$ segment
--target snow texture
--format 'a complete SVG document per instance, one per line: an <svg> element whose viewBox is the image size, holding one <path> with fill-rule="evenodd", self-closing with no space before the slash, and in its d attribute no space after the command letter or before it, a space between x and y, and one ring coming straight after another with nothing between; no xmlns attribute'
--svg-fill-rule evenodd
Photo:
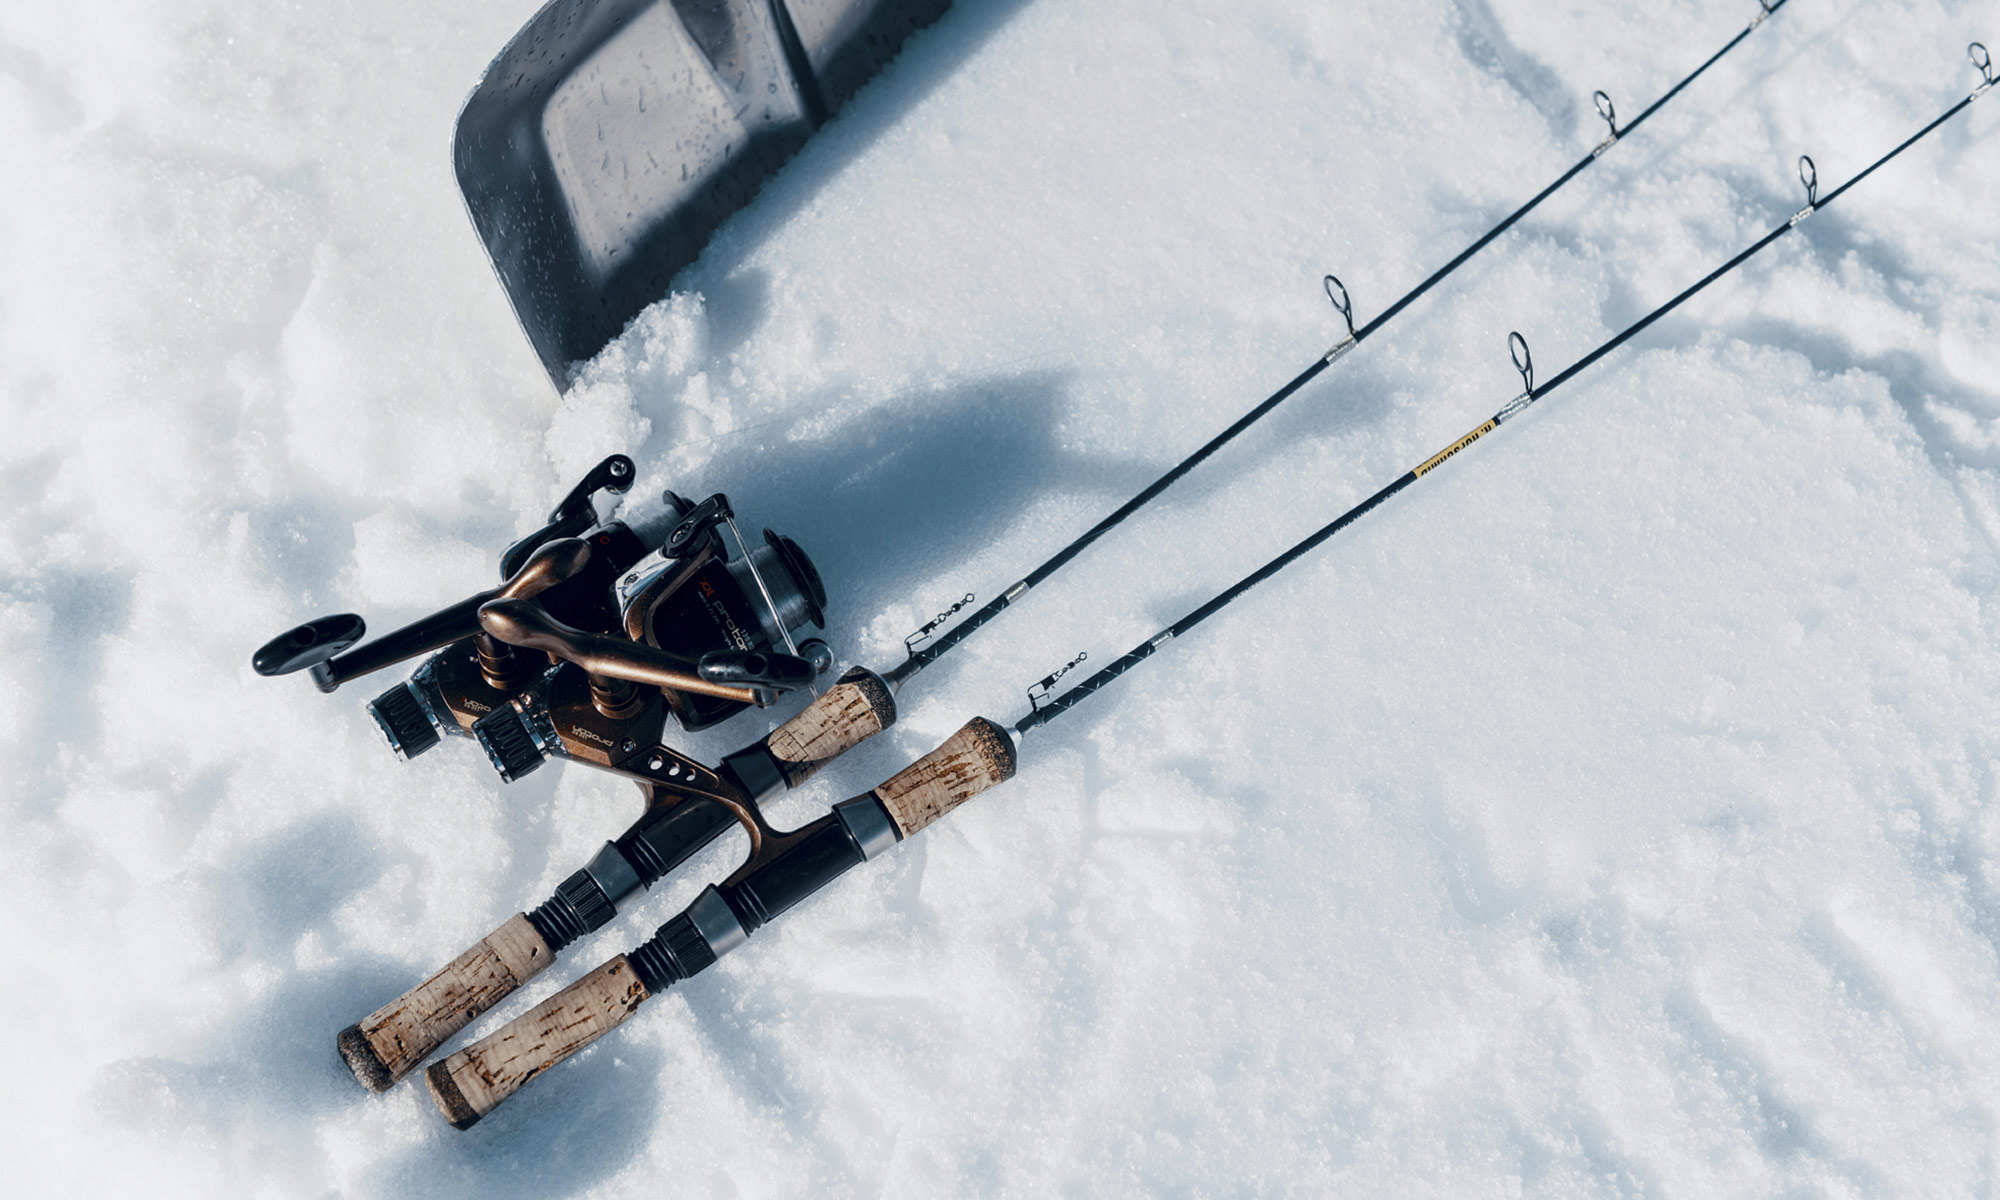
<svg viewBox="0 0 2000 1200"><path fill-rule="evenodd" d="M0 7L0 883L11 1082L0 1110L10 1196L1084 1195L1972 1196L2000 1185L2000 99L1987 99L1670 319L1025 744L1020 777L829 889L464 1135L445 1127L418 1086L365 1095L333 1054L333 1035L547 891L637 813L632 787L575 766L504 788L464 742L399 764L349 690L253 676L249 650L305 616L355 609L381 630L488 584L494 554L603 453L633 451L649 488L729 492L745 516L797 536L830 580L830 636L843 661L893 666L904 634L968 590L987 598L1324 351L1338 336L1318 280L1336 270L1365 320L1600 140L1592 88L1633 114L1749 20L1751 0L963 1L856 100L560 400L545 382L465 221L446 155L455 106L533 3L89 3ZM1480 421L1518 390L1504 338L1522 330L1547 377L1799 208L1797 153L1832 187L1970 90L1967 40L2000 41L1994 2L1795 0L1676 102L1359 352L904 692L904 723L774 809L789 824L874 785L974 714L1016 719L1025 685L1083 650L1106 662ZM486 1032L669 917L743 852L730 839L474 1028ZM688 741L702 755L749 741L784 709Z"/></svg>

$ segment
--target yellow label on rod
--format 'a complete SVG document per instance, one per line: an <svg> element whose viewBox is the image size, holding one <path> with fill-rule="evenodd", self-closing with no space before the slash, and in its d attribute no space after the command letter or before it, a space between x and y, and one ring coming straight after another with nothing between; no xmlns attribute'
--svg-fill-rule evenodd
<svg viewBox="0 0 2000 1200"><path fill-rule="evenodd" d="M1490 419L1413 470L1412 475L1419 477L1436 467L1497 426L1497 422Z"/></svg>

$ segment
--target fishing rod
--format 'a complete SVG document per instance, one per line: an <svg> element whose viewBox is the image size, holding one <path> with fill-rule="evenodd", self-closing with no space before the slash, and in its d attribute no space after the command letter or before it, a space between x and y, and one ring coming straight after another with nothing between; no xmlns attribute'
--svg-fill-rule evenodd
<svg viewBox="0 0 2000 1200"><path fill-rule="evenodd" d="M1323 280L1329 300L1346 324L1346 336L1281 388L1084 533L922 650L911 648L908 660L885 677L899 685L955 647L1109 531L1116 527L1225 445L1250 428L1394 318L1579 175L1753 33L1789 0L1759 0L1759 14L1742 30L1623 127L1619 125L1612 99L1602 90L1593 93L1593 103L1608 128L1608 135L1582 158L1366 324L1356 328L1348 290L1334 274ZM970 597L913 636L921 640L966 602Z"/></svg>
<svg viewBox="0 0 2000 1200"><path fill-rule="evenodd" d="M708 968L782 913L861 862L879 856L971 798L1014 776L1020 737L1056 718L1496 429L1731 272L1962 111L1994 85L1995 73L1985 46L1973 42L1968 53L1982 80L1975 90L1831 193L1819 197L1816 170L1808 156L1798 162L1807 204L1785 222L1546 382L1536 385L1530 350L1520 332L1509 333L1509 351L1523 379L1523 391L1481 424L1119 659L1054 699L1042 700L1030 688L1030 710L1010 728L976 716L935 750L870 791L835 805L831 813L796 830L773 831L753 808L739 814L752 848L744 863L720 885L712 885L640 947L608 961L496 1032L430 1067L425 1075L433 1100L454 1127L467 1129L522 1086L621 1024L647 999Z"/></svg>
<svg viewBox="0 0 2000 1200"><path fill-rule="evenodd" d="M897 721L896 696L907 683L1311 382L1555 194L1745 40L1789 0L1761 0L1749 24L1622 127L1607 93L1592 94L1609 133L1596 147L1372 319L1357 328L1347 289L1334 275L1325 276L1325 291L1347 329L1344 337L1310 366L1093 526L946 632L937 632L975 600L969 593L905 640L906 660L884 673L854 665L827 692L765 738L710 767L663 744L658 721L629 728L618 724L580 673L554 674L541 686L491 698L493 709L469 727L507 782L537 768L547 756L570 757L633 779L647 789L647 807L638 822L568 877L544 903L514 915L431 977L337 1035L337 1047L359 1081L373 1090L386 1090L487 1009L546 968L575 939L609 924L619 909L740 821L763 798L803 784L822 767ZM486 636L580 664L584 639L562 630L529 598L480 610ZM598 641L596 663L626 680L645 682L637 667L619 664L613 649ZM730 682L768 687L779 681L731 661L738 673Z"/></svg>

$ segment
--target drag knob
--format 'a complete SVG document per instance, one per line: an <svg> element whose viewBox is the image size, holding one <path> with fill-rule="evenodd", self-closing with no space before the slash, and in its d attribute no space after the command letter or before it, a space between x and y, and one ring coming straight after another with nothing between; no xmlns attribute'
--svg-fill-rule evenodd
<svg viewBox="0 0 2000 1200"><path fill-rule="evenodd" d="M544 760L543 752L534 740L524 716L512 706L503 706L494 710L474 723L472 732L504 782L514 782L539 768Z"/></svg>
<svg viewBox="0 0 2000 1200"><path fill-rule="evenodd" d="M381 695L368 705L368 711L400 758L409 760L423 753L439 742L439 734L428 714L408 684L400 684Z"/></svg>

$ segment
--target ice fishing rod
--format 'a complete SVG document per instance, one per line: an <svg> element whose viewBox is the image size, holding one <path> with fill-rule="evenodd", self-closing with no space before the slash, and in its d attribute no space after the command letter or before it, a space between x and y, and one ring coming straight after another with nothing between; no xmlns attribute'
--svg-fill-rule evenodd
<svg viewBox="0 0 2000 1200"><path fill-rule="evenodd" d="M1499 427L1737 268L1949 120L1994 86L1996 74L1985 46L1973 42L1968 53L1982 80L1971 93L1824 198L1810 157L1798 161L1807 204L1769 233L1538 387L1526 339L1510 332L1509 351L1523 379L1523 390L1486 421L1124 656L1051 701L1038 701L1030 689L1030 710L1011 729L977 716L935 750L874 789L835 805L832 813L793 831L773 832L753 810L741 815L753 846L745 862L721 885L712 885L640 947L607 962L493 1034L431 1066L425 1075L434 1102L455 1128L466 1129L529 1081L620 1025L647 999L702 971L779 915L851 868L882 854L972 797L1012 777L1017 766L1017 737L1049 722Z"/></svg>
<svg viewBox="0 0 2000 1200"><path fill-rule="evenodd" d="M1336 276L1325 277L1326 293L1346 326L1345 336L1309 367L1092 527L945 633L937 632L975 599L969 593L905 640L906 660L885 674L855 666L797 716L716 766L701 764L666 745L649 710L629 720L615 717L598 687L576 671L509 692L488 693L470 667L426 669L473 681L464 691L485 716L464 722L508 782L536 769L548 755L572 758L632 778L648 789L648 805L637 823L567 878L545 902L516 914L421 984L338 1034L338 1049L363 1084L379 1092L403 1077L468 1023L545 968L574 939L606 925L620 908L745 817L761 798L803 784L821 767L897 721L896 694L911 678L955 648L1382 328L1598 160L1760 27L1788 0L1760 0L1757 15L1719 49L1622 127L1607 93L1592 95L1609 133L1592 150L1375 317L1357 328L1349 294ZM580 662L581 640L548 634L549 618L530 601L511 605L483 627L488 638ZM443 710L458 691L437 688L428 675L410 685L430 709ZM627 595L627 613L646 603L643 596ZM595 642L600 668L611 649ZM408 724L422 735L422 720L413 714ZM730 680L769 684L769 678Z"/></svg>

